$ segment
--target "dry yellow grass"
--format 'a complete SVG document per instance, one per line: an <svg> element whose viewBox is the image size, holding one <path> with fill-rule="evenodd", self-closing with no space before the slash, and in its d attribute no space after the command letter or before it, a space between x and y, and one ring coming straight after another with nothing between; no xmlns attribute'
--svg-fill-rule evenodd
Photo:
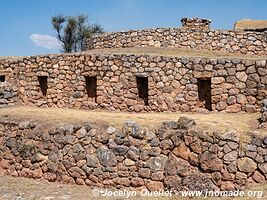
<svg viewBox="0 0 267 200"><path fill-rule="evenodd" d="M267 29L267 20L254 20L248 19L245 19L237 21L235 23L234 29L236 30L253 29Z"/></svg>
<svg viewBox="0 0 267 200"><path fill-rule="evenodd" d="M157 113L153 112L147 113L140 113L118 112L110 112L98 110L93 111L85 110L72 109L56 108L41 108L26 106L17 106L15 107L8 107L0 109L0 118L7 115L11 117L29 118L33 119L44 120L48 122L96 122L103 121L117 128L121 127L121 126L125 121L130 120L135 121L144 127L151 129L153 129L164 121L172 120L177 121L179 117L183 116L195 119L199 128L212 131L217 130L236 130L240 132L244 133L251 130L255 130L257 124L257 120L261 114L257 113L211 113L207 114L193 113L171 112ZM265 135L267 135L266 131L260 131Z"/></svg>
<svg viewBox="0 0 267 200"><path fill-rule="evenodd" d="M229 58L233 59L236 58L246 60L266 60L267 56L265 55L262 56L245 54L224 52L224 51L207 50L189 49L185 48L169 47L133 47L131 48L112 48L98 49L90 50L82 52L74 53L66 53L63 55L90 54L113 54L136 55L146 55L157 56L176 57L180 58L181 57L192 57L213 58ZM0 55L0 61L3 59L20 59L26 57L24 56L13 56L1 57ZM60 56L63 54L49 54L47 55L54 56ZM30 58L29 55L28 58Z"/></svg>
<svg viewBox="0 0 267 200"><path fill-rule="evenodd" d="M182 48L160 47L135 47L133 48L114 48L100 49L96 49L85 52L91 54L91 53L114 54L127 54L144 55L161 56L182 57L193 57L214 58L236 58L248 60L259 60L263 59L266 60L267 56L248 55L246 54L232 53L219 51L209 50L204 50L190 49Z"/></svg>

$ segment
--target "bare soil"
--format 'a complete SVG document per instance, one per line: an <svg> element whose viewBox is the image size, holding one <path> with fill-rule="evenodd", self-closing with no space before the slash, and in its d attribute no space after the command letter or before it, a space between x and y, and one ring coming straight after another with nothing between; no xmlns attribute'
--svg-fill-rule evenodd
<svg viewBox="0 0 267 200"><path fill-rule="evenodd" d="M45 180L41 179L34 180L34 179L21 178L17 178L9 176L0 176L0 199L3 200L92 200L90 199L99 200L109 199L112 200L119 200L126 199L126 197L117 197L113 196L109 197L97 195L97 196L93 195L95 190L100 190L100 188L93 188L88 186L82 185L71 185L63 184L55 182L49 182ZM178 196L168 197L154 197L156 196L148 197L149 196L143 197L137 192L137 196L131 197L127 199L132 200L138 199L145 200L159 200L176 199L174 200L182 199L186 200L195 199L207 199L209 200L213 199L231 200L229 199L242 200L254 200L258 197L251 197L221 198L217 197L203 198L191 198ZM267 198L266 194L267 188L267 184L252 187L248 190L257 191L263 191L263 197L258 199L266 200ZM114 191L113 189L108 191Z"/></svg>

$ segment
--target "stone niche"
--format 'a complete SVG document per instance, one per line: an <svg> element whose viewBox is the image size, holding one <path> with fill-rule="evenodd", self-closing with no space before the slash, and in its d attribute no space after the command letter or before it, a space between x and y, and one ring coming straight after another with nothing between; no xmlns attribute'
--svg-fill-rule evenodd
<svg viewBox="0 0 267 200"><path fill-rule="evenodd" d="M205 30L209 30L210 28L210 26L211 20L202 18L183 18L181 19L182 27L182 28L191 29Z"/></svg>

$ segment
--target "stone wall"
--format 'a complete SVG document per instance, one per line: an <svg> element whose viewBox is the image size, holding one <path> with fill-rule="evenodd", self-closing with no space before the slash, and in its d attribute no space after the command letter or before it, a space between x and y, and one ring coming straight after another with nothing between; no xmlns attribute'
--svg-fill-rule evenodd
<svg viewBox="0 0 267 200"><path fill-rule="evenodd" d="M224 51L232 53L237 53L259 55L267 55L266 32L241 31L227 30L203 30L183 28L154 28L156 29L134 30L102 34L87 40L87 49L112 48L135 47L144 47L148 46L157 47L174 47L185 48L200 49Z"/></svg>
<svg viewBox="0 0 267 200"><path fill-rule="evenodd" d="M193 120L181 117L177 122L171 121L165 122L153 131L144 129L132 121L127 121L120 130L107 125L81 124L71 124L53 125L35 121L21 121L17 119L1 118L0 123L0 173L15 176L19 176L31 178L44 178L50 181L59 181L67 183L85 184L90 186L143 189L154 190L166 189L183 190L229 190L244 189L245 185L256 183L265 183L267 176L267 138L261 138L252 134L247 142L241 142L237 132L229 131L222 133L210 133L198 130Z"/></svg>
<svg viewBox="0 0 267 200"><path fill-rule="evenodd" d="M182 27L183 28L187 29L202 30L209 30L210 28L210 26L211 20L200 18L183 18L181 19Z"/></svg>
<svg viewBox="0 0 267 200"><path fill-rule="evenodd" d="M259 120L260 124L259 123L259 128L263 128L263 129L267 130L267 99L264 99L262 102L262 107L260 112L261 114L261 116Z"/></svg>
<svg viewBox="0 0 267 200"><path fill-rule="evenodd" d="M18 73L19 69L17 60L12 58L6 58L4 59L0 59L0 107L2 107L8 105L13 105L18 102L18 78L19 80ZM16 64L16 66L12 63L15 62Z"/></svg>
<svg viewBox="0 0 267 200"><path fill-rule="evenodd" d="M0 71L6 72L7 82L17 87L20 101L25 105L52 106L72 108L82 108L86 109L101 108L112 110L138 111L200 111L207 108L206 103L207 101L200 98L200 88L199 81L206 80L210 83L210 101L211 106L210 110L216 111L237 112L243 111L248 112L253 112L260 111L260 106L261 102L266 96L267 75L266 60L253 61L249 60L242 60L234 58L225 59L205 58L183 58L175 57L109 54L64 54L60 55L48 55L8 59L2 59L0 62ZM145 105L144 99L140 97L136 77L147 77L148 83L148 105ZM88 95L85 77L95 76L97 80L96 97ZM42 92L38 76L47 76L47 91L45 95Z"/></svg>
<svg viewBox="0 0 267 200"><path fill-rule="evenodd" d="M13 85L7 82L1 83L0 81L0 108L5 106L8 105L13 105L18 102L18 99L17 94L18 96L17 86L13 86Z"/></svg>

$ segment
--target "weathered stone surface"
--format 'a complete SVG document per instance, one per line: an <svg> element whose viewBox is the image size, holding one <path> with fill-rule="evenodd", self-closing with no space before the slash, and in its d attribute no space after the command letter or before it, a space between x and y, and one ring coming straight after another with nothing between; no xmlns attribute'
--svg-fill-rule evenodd
<svg viewBox="0 0 267 200"><path fill-rule="evenodd" d="M125 159L124 162L125 166L133 166L135 163L133 160L129 159Z"/></svg>
<svg viewBox="0 0 267 200"><path fill-rule="evenodd" d="M210 172L215 171L220 171L222 169L223 165L222 161L218 158L216 154L215 154L207 151L203 153L200 158L200 165L202 169L209 172L210 170Z"/></svg>
<svg viewBox="0 0 267 200"><path fill-rule="evenodd" d="M230 181L223 181L221 184L221 190L226 191L234 191L235 189L236 188L234 183Z"/></svg>
<svg viewBox="0 0 267 200"><path fill-rule="evenodd" d="M263 176L260 172L256 171L255 171L252 177L253 179L254 180L258 183L264 183L265 181L265 179L264 174Z"/></svg>
<svg viewBox="0 0 267 200"><path fill-rule="evenodd" d="M115 128L111 126L109 127L108 128L106 132L109 134L112 134L116 132L116 128Z"/></svg>
<svg viewBox="0 0 267 200"><path fill-rule="evenodd" d="M217 188L212 182L211 180L204 175L200 173L196 173L196 174L188 176L182 179L182 185L190 190L204 191L209 190L216 190Z"/></svg>
<svg viewBox="0 0 267 200"><path fill-rule="evenodd" d="M139 176L143 178L150 178L150 173L151 175L150 171L151 173L150 169L146 168L140 168L139 171Z"/></svg>
<svg viewBox="0 0 267 200"><path fill-rule="evenodd" d="M196 125L196 122L192 119L191 119L184 117L180 117L177 123L178 129L182 129L186 130L190 128L191 128Z"/></svg>
<svg viewBox="0 0 267 200"><path fill-rule="evenodd" d="M97 156L101 164L108 167L115 166L117 163L116 157L115 157L114 153L110 150L102 146L98 148L96 152L97 154Z"/></svg>
<svg viewBox="0 0 267 200"><path fill-rule="evenodd" d="M100 164L98 159L96 155L86 155L87 165L89 167L94 167L95 168L100 166Z"/></svg>
<svg viewBox="0 0 267 200"><path fill-rule="evenodd" d="M167 156L163 155L161 155L157 157L153 157L151 158L147 161L148 165L148 166L152 172L164 170L164 167L165 163L167 160L168 159Z"/></svg>
<svg viewBox="0 0 267 200"><path fill-rule="evenodd" d="M77 167L73 167L68 170L68 171L72 177L74 177L84 179L86 178L86 174L85 173L81 168Z"/></svg>
<svg viewBox="0 0 267 200"><path fill-rule="evenodd" d="M188 162L173 155L170 155L169 158L165 164L164 169L166 176L176 176L174 175L183 176L181 177L187 176L195 172L195 169L193 167L192 168Z"/></svg>
<svg viewBox="0 0 267 200"><path fill-rule="evenodd" d="M236 75L237 79L243 82L246 82L247 78L247 74L244 72L237 72Z"/></svg>
<svg viewBox="0 0 267 200"><path fill-rule="evenodd" d="M221 135L221 139L225 140L228 141L226 140L231 141L238 142L239 140L238 133L235 131L228 131L226 132Z"/></svg>
<svg viewBox="0 0 267 200"><path fill-rule="evenodd" d="M123 155L127 154L128 150L128 147L124 145L118 145L114 147L113 150L114 154L117 155L123 156Z"/></svg>
<svg viewBox="0 0 267 200"><path fill-rule="evenodd" d="M254 172L256 170L257 166L257 164L250 158L245 157L238 159L237 162L238 169L242 172Z"/></svg>
<svg viewBox="0 0 267 200"><path fill-rule="evenodd" d="M145 137L145 133L136 122L132 121L127 121L123 126L123 127L122 131L130 135L135 138L139 139L143 139Z"/></svg>
<svg viewBox="0 0 267 200"><path fill-rule="evenodd" d="M259 164L259 169L265 174L267 174L267 163L262 163L264 164Z"/></svg>
<svg viewBox="0 0 267 200"><path fill-rule="evenodd" d="M153 191L159 191L163 189L164 188L163 183L158 181L154 181L148 180L145 184L148 189L148 190Z"/></svg>
<svg viewBox="0 0 267 200"><path fill-rule="evenodd" d="M183 188L181 180L182 180L182 178L176 175L177 176L173 175L175 176L168 176L168 177L164 179L164 185L169 189L173 189L177 191L181 191L182 187Z"/></svg>
<svg viewBox="0 0 267 200"><path fill-rule="evenodd" d="M179 157L187 160L190 153L190 151L186 145L184 144L186 143L182 143L177 147L173 150L173 152L174 154Z"/></svg>
<svg viewBox="0 0 267 200"><path fill-rule="evenodd" d="M229 163L236 160L238 158L238 154L237 151L233 151L231 152L230 152L226 154L225 154L223 158L226 163Z"/></svg>
<svg viewBox="0 0 267 200"><path fill-rule="evenodd" d="M135 177L131 179L131 185L134 187L139 187L144 185L144 180L141 178Z"/></svg>

